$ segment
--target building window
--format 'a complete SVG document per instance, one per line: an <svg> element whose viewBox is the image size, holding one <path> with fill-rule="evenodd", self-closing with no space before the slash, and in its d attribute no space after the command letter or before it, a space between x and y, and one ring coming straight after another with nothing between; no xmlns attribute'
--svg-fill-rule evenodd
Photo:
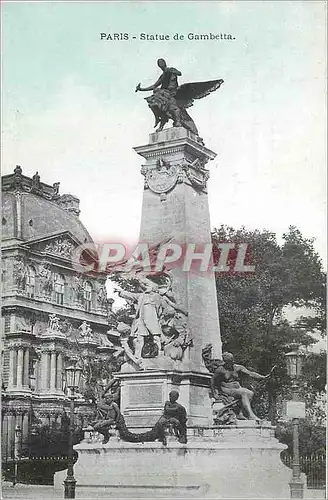
<svg viewBox="0 0 328 500"><path fill-rule="evenodd" d="M6 276L6 272L3 268L1 271L1 292L3 293L5 290Z"/></svg>
<svg viewBox="0 0 328 500"><path fill-rule="evenodd" d="M85 282L84 287L84 307L85 311L89 312L91 311L92 297L92 287L90 283L91 282Z"/></svg>
<svg viewBox="0 0 328 500"><path fill-rule="evenodd" d="M55 285L55 302L59 305L63 305L64 303L65 280L65 279L63 275L58 275L56 276Z"/></svg>
<svg viewBox="0 0 328 500"><path fill-rule="evenodd" d="M28 297L33 298L35 294L35 270L33 267L29 267L27 271L26 282L26 293Z"/></svg>

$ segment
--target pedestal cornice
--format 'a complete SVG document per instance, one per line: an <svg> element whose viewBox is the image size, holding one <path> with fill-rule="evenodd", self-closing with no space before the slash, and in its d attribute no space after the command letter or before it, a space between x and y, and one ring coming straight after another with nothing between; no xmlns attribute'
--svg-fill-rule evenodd
<svg viewBox="0 0 328 500"><path fill-rule="evenodd" d="M148 160L156 159L162 156L175 155L179 153L189 154L195 158L197 157L204 162L204 164L216 157L216 153L205 147L199 137L187 130L181 127L177 128L172 128L154 134L150 134L149 139L149 144L135 147L134 150L141 156Z"/></svg>

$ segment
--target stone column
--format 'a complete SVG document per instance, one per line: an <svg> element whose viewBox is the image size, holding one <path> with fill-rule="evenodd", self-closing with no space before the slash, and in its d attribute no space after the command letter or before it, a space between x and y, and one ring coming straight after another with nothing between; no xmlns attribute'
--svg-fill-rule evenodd
<svg viewBox="0 0 328 500"><path fill-rule="evenodd" d="M29 349L26 349L24 353L23 375L23 386L29 388Z"/></svg>
<svg viewBox="0 0 328 500"><path fill-rule="evenodd" d="M23 430L23 412L22 410L18 410L17 412L16 410L15 426L15 430L18 426L20 430L20 433L16 436L15 434L16 446L18 453L22 452L21 451L23 436L22 432Z"/></svg>
<svg viewBox="0 0 328 500"><path fill-rule="evenodd" d="M56 356L57 356L56 352L51 352L50 355L50 391L51 393L55 392L56 388Z"/></svg>
<svg viewBox="0 0 328 500"><path fill-rule="evenodd" d="M5 461L8 455L8 416L6 413L2 413L2 427L1 432L2 436L1 443L1 450L2 460Z"/></svg>
<svg viewBox="0 0 328 500"><path fill-rule="evenodd" d="M59 353L57 359L57 375L56 386L59 391L62 391L62 384L63 366L63 357L61 353Z"/></svg>
<svg viewBox="0 0 328 500"><path fill-rule="evenodd" d="M14 349L13 354L13 386L16 387L17 385L17 360L18 356L17 349Z"/></svg>
<svg viewBox="0 0 328 500"><path fill-rule="evenodd" d="M23 372L24 354L24 350L21 348L19 348L17 354L17 389L18 389L22 388L23 380Z"/></svg>
<svg viewBox="0 0 328 500"><path fill-rule="evenodd" d="M14 349L10 349L9 352L9 365L8 384L8 390L11 390L14 386L14 379L15 359L15 353Z"/></svg>
<svg viewBox="0 0 328 500"><path fill-rule="evenodd" d="M13 413L9 413L11 414L8 414L8 439L7 443L8 447L8 458L13 458L14 452L15 429L15 416Z"/></svg>
<svg viewBox="0 0 328 500"><path fill-rule="evenodd" d="M48 390L48 371L49 353L47 352L42 352L41 357L41 371L40 369L41 392L47 392Z"/></svg>
<svg viewBox="0 0 328 500"><path fill-rule="evenodd" d="M23 415L22 422L22 439L23 441L27 438L29 430L29 415L30 414L26 413Z"/></svg>

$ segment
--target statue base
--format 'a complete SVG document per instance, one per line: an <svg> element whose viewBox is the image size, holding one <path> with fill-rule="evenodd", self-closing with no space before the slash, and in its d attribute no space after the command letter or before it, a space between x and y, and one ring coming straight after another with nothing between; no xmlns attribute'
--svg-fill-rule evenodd
<svg viewBox="0 0 328 500"><path fill-rule="evenodd" d="M121 395L121 404L120 408L126 422L127 427L134 432L139 432L140 428L149 430L153 426L163 413L163 408L165 403L169 398L169 392L176 389L179 393L179 398L178 402L186 408L188 419L188 426L210 426L212 423L212 414L210 409L209 390L209 386L210 374L196 372L192 371L164 370L147 370L138 372L120 372L115 374L115 378L120 379Z"/></svg>
<svg viewBox="0 0 328 500"><path fill-rule="evenodd" d="M188 444L181 444L173 437L169 438L166 448L161 442L143 443L125 443L114 436L106 445L85 441L74 447L80 456L74 467L74 474L77 481L76 497L81 498L217 498L223 499L240 498L288 498L291 470L284 466L280 458L280 452L287 447L279 442L274 436L274 429L270 424L263 422L244 425L240 422L237 426L219 426L210 428L198 427L188 428ZM55 473L55 490L62 490L66 471Z"/></svg>

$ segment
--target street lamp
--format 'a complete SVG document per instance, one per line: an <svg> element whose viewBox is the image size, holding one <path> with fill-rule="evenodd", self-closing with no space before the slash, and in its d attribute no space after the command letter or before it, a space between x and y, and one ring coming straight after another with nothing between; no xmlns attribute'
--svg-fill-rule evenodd
<svg viewBox="0 0 328 500"><path fill-rule="evenodd" d="M301 478L301 473L299 447L299 419L305 417L305 403L300 401L298 397L298 377L300 376L302 367L302 358L299 349L299 344L294 344L291 346L292 350L286 354L287 373L292 379L292 401L287 402L287 417L292 418L293 436L293 453L292 474L292 478L289 484L290 488L291 498L303 498L304 490L303 480Z"/></svg>
<svg viewBox="0 0 328 500"><path fill-rule="evenodd" d="M14 467L13 482L13 486L15 486L17 482L18 478L18 463L20 456L21 433L21 429L19 425L18 424L15 428L14 447Z"/></svg>
<svg viewBox="0 0 328 500"><path fill-rule="evenodd" d="M292 378L293 382L293 391L297 390L297 378L301 375L302 365L302 358L299 349L299 344L293 344L290 346L293 350L287 353L286 352L287 371L288 375Z"/></svg>
<svg viewBox="0 0 328 500"><path fill-rule="evenodd" d="M68 452L68 462L67 475L64 481L64 498L75 498L75 491L76 481L74 477L73 458L73 442L74 420L74 407L75 391L79 386L82 370L77 364L73 364L65 368L66 376L66 385L70 392L69 396L70 400L70 425L69 429Z"/></svg>

